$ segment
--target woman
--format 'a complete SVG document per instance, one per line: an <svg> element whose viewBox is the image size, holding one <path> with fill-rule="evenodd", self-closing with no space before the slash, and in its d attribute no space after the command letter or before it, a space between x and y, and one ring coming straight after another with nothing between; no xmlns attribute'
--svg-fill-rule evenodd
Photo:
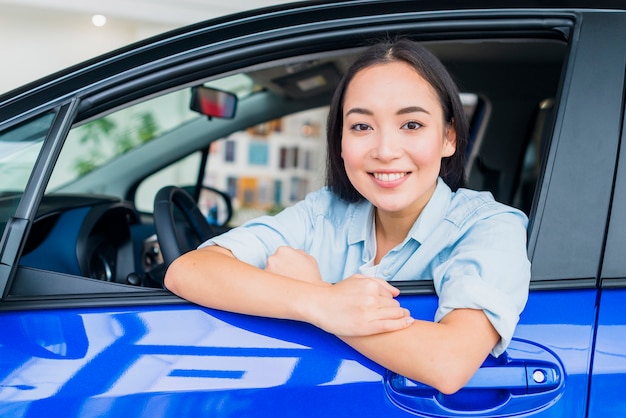
<svg viewBox="0 0 626 418"><path fill-rule="evenodd" d="M262 217L211 240L176 260L170 267L165 278L166 287L183 298L208 307L254 315L305 321L334 334L363 354L394 372L433 386L444 393L454 393L468 381L489 354L499 355L507 347L527 298L530 272L526 251L526 218L521 212L495 202L490 194L464 190L464 152L467 142L467 127L456 86L442 64L429 51L410 40L373 45L353 64L340 83L331 104L328 122L328 151L327 188L308 195L305 200L273 217ZM388 281L433 279L440 302L434 322L414 320L395 298L399 293Z"/></svg>

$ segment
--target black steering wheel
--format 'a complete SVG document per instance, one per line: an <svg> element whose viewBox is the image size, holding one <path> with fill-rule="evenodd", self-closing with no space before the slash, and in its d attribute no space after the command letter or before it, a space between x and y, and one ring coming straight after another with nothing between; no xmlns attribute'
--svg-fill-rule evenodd
<svg viewBox="0 0 626 418"><path fill-rule="evenodd" d="M196 248L199 244L216 235L216 232L198 208L192 197L184 190L175 186L166 186L157 193L154 202L154 221L157 238L166 267L170 265L176 258L185 253Z"/></svg>

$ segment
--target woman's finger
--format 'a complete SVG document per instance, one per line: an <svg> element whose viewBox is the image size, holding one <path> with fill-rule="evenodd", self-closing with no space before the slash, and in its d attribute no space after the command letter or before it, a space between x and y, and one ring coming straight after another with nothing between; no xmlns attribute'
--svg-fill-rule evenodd
<svg viewBox="0 0 626 418"><path fill-rule="evenodd" d="M379 294L382 295L394 297L398 296L400 292L397 288L393 286L386 281L382 279L376 278L371 278L371 280L375 281L379 287Z"/></svg>
<svg viewBox="0 0 626 418"><path fill-rule="evenodd" d="M373 334L376 333L388 332L397 331L408 327L415 321L411 316L394 319L383 319L376 321L374 321L371 325L374 330Z"/></svg>
<svg viewBox="0 0 626 418"><path fill-rule="evenodd" d="M373 314L374 316L374 320L395 319L406 318L411 316L409 310L399 306L395 307L382 307L378 309Z"/></svg>

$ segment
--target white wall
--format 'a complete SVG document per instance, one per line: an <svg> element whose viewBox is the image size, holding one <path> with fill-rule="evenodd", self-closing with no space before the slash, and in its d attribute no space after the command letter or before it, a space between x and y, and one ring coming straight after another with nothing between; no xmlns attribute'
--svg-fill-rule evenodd
<svg viewBox="0 0 626 418"><path fill-rule="evenodd" d="M0 4L0 94L54 72L136 41L174 28L173 26L145 23L139 23L110 17L105 27L97 27L92 24L90 14L72 13L3 4Z"/></svg>

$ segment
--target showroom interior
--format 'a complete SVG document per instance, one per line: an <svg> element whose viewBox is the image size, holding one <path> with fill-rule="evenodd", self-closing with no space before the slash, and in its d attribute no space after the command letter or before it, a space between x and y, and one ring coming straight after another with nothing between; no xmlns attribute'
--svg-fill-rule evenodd
<svg viewBox="0 0 626 418"><path fill-rule="evenodd" d="M218 0L8 0L0 0L0 51L3 63L0 80L0 95L49 74L137 41L183 26L205 20L246 10L286 3L290 0L251 0L226 2Z"/></svg>

